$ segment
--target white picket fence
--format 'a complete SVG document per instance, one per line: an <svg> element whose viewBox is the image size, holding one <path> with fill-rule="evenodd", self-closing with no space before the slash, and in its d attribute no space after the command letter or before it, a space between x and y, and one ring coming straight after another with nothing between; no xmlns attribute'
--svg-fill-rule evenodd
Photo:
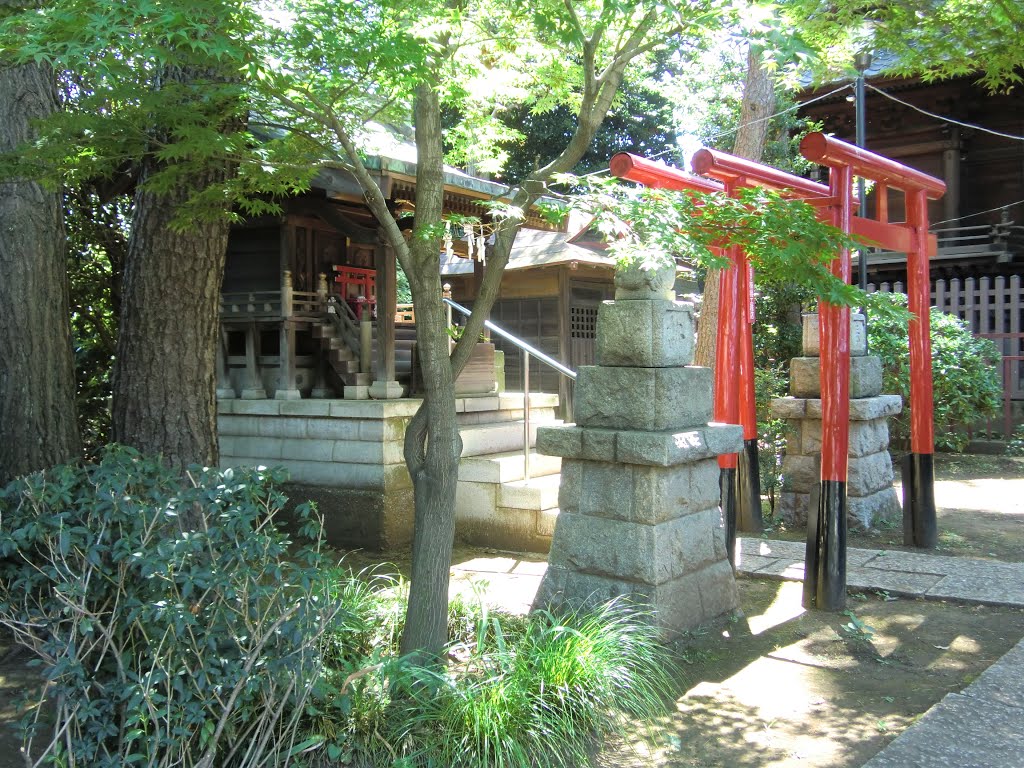
<svg viewBox="0 0 1024 768"><path fill-rule="evenodd" d="M1001 368L1004 396L1003 435L1012 431L1013 413L1013 401L1024 401L1024 288L1020 274L1007 277L1002 276L944 280L933 281L931 299L932 306L965 320L976 335L992 339L1003 355ZM906 292L902 281L868 286L868 291Z"/></svg>

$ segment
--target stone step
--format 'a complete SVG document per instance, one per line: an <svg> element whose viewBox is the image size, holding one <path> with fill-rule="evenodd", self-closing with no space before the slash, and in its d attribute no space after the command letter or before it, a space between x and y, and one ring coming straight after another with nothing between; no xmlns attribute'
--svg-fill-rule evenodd
<svg viewBox="0 0 1024 768"><path fill-rule="evenodd" d="M311 329L311 334L314 339L332 339L336 337L334 329L330 324L321 322L313 325Z"/></svg>
<svg viewBox="0 0 1024 768"><path fill-rule="evenodd" d="M541 511L558 507L558 498L560 483L560 474L553 474L534 478L509 482L499 486L496 500L498 508L504 508Z"/></svg>
<svg viewBox="0 0 1024 768"><path fill-rule="evenodd" d="M506 410L466 411L457 413L457 418L460 428L481 424L494 424L502 422L522 421L524 417L522 409L516 410ZM531 422L538 421L548 422L558 417L556 408L532 408L531 413Z"/></svg>
<svg viewBox="0 0 1024 768"><path fill-rule="evenodd" d="M524 458L522 450L494 454L463 457L460 462L459 473L459 481L501 483L524 480ZM560 473L561 461L559 457L540 454L530 451L530 470L531 478Z"/></svg>
<svg viewBox="0 0 1024 768"><path fill-rule="evenodd" d="M339 374L356 373L359 369L359 361L353 357L347 349L342 350L331 350L329 357L332 366Z"/></svg>
<svg viewBox="0 0 1024 768"><path fill-rule="evenodd" d="M462 456L475 456L521 450L523 446L524 428L522 420L497 423L485 423L460 427L463 443ZM531 419L529 445L534 446L536 442L536 431L539 426L558 426L564 422L556 419L540 420Z"/></svg>

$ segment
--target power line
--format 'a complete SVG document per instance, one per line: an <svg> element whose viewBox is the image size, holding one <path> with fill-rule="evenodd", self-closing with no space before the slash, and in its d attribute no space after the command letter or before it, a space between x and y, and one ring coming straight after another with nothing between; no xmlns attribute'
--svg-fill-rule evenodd
<svg viewBox="0 0 1024 768"><path fill-rule="evenodd" d="M980 131L997 136L1017 141L1024 141L1024 136L1020 136L1006 133L983 127L983 126L962 122L949 117L936 114L894 96L866 82L866 87L893 101L925 115L945 122Z"/></svg>
<svg viewBox="0 0 1024 768"><path fill-rule="evenodd" d="M969 214L960 217L956 217L932 223L930 226L933 227L943 224L970 218L1002 210L1011 208L1020 204L1024 204L1024 200L1018 200L1018 201Z"/></svg>
<svg viewBox="0 0 1024 768"><path fill-rule="evenodd" d="M709 136L707 140L712 140L738 132L741 128L767 121L783 115L800 109L808 105L828 98L842 92L853 88L853 84L848 83L846 84L815 98L797 104L768 116L756 119L727 130Z"/></svg>
<svg viewBox="0 0 1024 768"><path fill-rule="evenodd" d="M734 128L717 133L706 138L710 141L731 134L737 133L742 128L768 121L797 110L809 104L825 99L852 88L852 84L846 84L817 97L764 117L753 120L739 125ZM679 151L679 146L673 146L649 156L648 159L654 160ZM607 168L581 175L580 179L607 173Z"/></svg>

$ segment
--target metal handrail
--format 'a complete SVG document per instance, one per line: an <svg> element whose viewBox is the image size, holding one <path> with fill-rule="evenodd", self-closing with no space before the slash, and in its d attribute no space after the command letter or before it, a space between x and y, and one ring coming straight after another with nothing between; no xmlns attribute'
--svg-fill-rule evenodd
<svg viewBox="0 0 1024 768"><path fill-rule="evenodd" d="M575 372L529 344L501 328L487 319L484 324L487 328L526 352L534 356L571 380L576 380L577 376ZM472 311L445 297L444 302L467 317L472 315Z"/></svg>
<svg viewBox="0 0 1024 768"><path fill-rule="evenodd" d="M525 352L523 357L524 423L524 480L528 481L530 477L530 425L529 380L529 360L531 355L571 380L575 381L578 376L575 372L521 339L511 334L488 320L484 322L486 328L510 342ZM449 306L467 317L471 317L473 312L448 298L443 296L443 301Z"/></svg>

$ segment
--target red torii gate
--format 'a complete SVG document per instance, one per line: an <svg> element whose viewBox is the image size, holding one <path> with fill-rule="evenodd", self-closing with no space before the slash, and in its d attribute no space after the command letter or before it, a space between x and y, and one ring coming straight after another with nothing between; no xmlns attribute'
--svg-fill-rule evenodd
<svg viewBox="0 0 1024 768"><path fill-rule="evenodd" d="M827 186L725 153L703 149L694 154L693 171L714 177L731 196L740 186L764 186L819 207L819 216L841 229L880 246L908 253L908 291L910 295L911 417L912 450L904 466L904 543L926 548L934 547L937 539L934 498L932 392L929 322L930 291L928 257L935 254L935 237L928 234L927 200L940 198L946 189L943 182L883 157L816 132L800 142L803 156L831 169ZM845 604L846 570L846 490L849 432L849 371L850 365L849 308L822 304L819 309L821 328L822 465L818 509L809 514L804 593L806 606L840 611ZM743 424L749 473L757 474L756 415L753 410L752 287L749 267L738 247L725 249L732 265L721 272L715 390L715 420ZM663 165L622 153L612 158L611 171L616 176L663 188L711 191L707 182ZM736 509L760 509L759 488L742 478L736 491L736 454L721 458L723 505L730 541L735 533ZM853 215L852 179L854 175L877 182L877 219ZM906 197L907 221L889 222L887 198L889 187L902 191ZM832 264L833 275L850 282L850 252L843 248Z"/></svg>

